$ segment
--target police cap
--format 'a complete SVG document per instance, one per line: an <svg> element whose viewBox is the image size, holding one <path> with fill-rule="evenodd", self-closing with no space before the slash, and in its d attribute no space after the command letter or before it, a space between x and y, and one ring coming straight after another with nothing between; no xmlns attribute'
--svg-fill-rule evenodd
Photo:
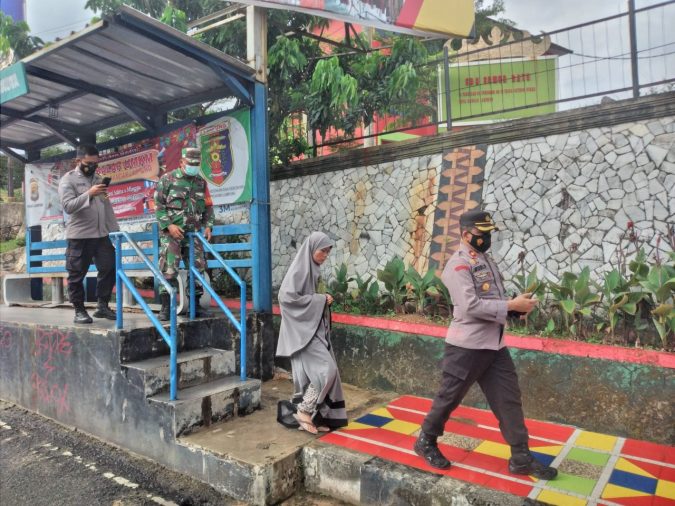
<svg viewBox="0 0 675 506"><path fill-rule="evenodd" d="M475 228L482 232L490 232L494 230L500 230L494 223L490 214L490 213L480 210L474 210L463 213L460 217L460 228Z"/></svg>

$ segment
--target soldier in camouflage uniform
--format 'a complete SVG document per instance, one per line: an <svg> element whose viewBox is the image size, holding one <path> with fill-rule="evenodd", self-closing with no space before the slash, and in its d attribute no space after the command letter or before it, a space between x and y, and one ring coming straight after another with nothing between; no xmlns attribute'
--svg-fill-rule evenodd
<svg viewBox="0 0 675 506"><path fill-rule="evenodd" d="M180 261L184 259L186 266L189 258L189 240L186 236L187 232L200 231L203 227L205 240L210 240L214 217L213 210L209 200L206 181L200 176L201 154L198 148L184 148L179 168L162 176L158 182L154 196L156 217L161 231L160 236L159 269L172 286L177 287L177 279ZM160 285L161 310L158 317L161 322L169 319L169 296L164 286ZM195 266L203 275L205 267L205 260L203 247L200 241L194 240ZM198 282L195 287L195 294L198 301L204 290Z"/></svg>

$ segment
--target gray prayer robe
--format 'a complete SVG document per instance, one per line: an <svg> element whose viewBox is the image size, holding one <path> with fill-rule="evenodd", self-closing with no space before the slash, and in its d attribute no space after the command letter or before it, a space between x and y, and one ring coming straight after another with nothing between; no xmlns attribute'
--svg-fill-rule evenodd
<svg viewBox="0 0 675 506"><path fill-rule="evenodd" d="M336 428L347 425L347 418L340 378L330 340L330 316L325 294L315 293L320 273L320 266L315 263L312 256L316 250L334 246L328 235L320 232L313 232L302 244L281 285L278 296L282 319L276 356L286 356L291 358L294 387L293 403L300 404L310 384L318 393L313 414L315 424Z"/></svg>

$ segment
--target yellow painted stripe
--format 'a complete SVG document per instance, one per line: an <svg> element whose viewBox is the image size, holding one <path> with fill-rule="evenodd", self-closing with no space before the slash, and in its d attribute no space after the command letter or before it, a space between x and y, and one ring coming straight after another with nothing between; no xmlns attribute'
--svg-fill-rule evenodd
<svg viewBox="0 0 675 506"><path fill-rule="evenodd" d="M555 506L587 506L587 501L581 498L575 497L551 490L542 490L540 494L538 495L537 500Z"/></svg>
<svg viewBox="0 0 675 506"><path fill-rule="evenodd" d="M484 441L473 451L480 453L491 456L505 459L509 459L511 455L511 451L509 446L507 445L489 441Z"/></svg>
<svg viewBox="0 0 675 506"><path fill-rule="evenodd" d="M603 491L602 495L602 499L627 498L634 497L638 497L649 496L652 494L647 494L643 492L636 490L624 487L611 484L608 484Z"/></svg>
<svg viewBox="0 0 675 506"><path fill-rule="evenodd" d="M382 407L384 408L379 408L375 410L370 413L371 414L392 419L395 418L388 410L389 409Z"/></svg>
<svg viewBox="0 0 675 506"><path fill-rule="evenodd" d="M661 497L667 498L675 501L675 482L664 480L658 480L655 495Z"/></svg>
<svg viewBox="0 0 675 506"><path fill-rule="evenodd" d="M358 422L352 421L347 426L340 430L349 430L368 429L373 429L374 427L369 425L363 424Z"/></svg>
<svg viewBox="0 0 675 506"><path fill-rule="evenodd" d="M575 446L596 449L611 452L616 444L617 437L594 432L583 431L576 440Z"/></svg>
<svg viewBox="0 0 675 506"><path fill-rule="evenodd" d="M543 446L541 447L530 447L531 451L532 451L552 456L557 456L561 452L564 447L562 446Z"/></svg>
<svg viewBox="0 0 675 506"><path fill-rule="evenodd" d="M417 18L415 21L413 28L421 30L465 37L469 35L474 24L474 4L473 0L424 0Z"/></svg>
<svg viewBox="0 0 675 506"><path fill-rule="evenodd" d="M420 429L420 425L413 423L400 420L394 420L381 427L387 430L392 431L403 434L410 435Z"/></svg>
<svg viewBox="0 0 675 506"><path fill-rule="evenodd" d="M656 478L656 477L634 464L628 461L624 458L619 458L615 466L615 469L627 472L638 475L652 478Z"/></svg>

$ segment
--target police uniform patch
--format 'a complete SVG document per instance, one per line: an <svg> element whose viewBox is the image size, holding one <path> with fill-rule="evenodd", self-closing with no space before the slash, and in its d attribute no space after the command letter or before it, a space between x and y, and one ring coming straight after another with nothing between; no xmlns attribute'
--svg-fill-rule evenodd
<svg viewBox="0 0 675 506"><path fill-rule="evenodd" d="M454 268L455 271L469 270L469 266L462 264L463 265L459 265Z"/></svg>
<svg viewBox="0 0 675 506"><path fill-rule="evenodd" d="M483 270L485 271L475 272L474 271L474 276L480 281L486 280L487 279L491 277L489 271Z"/></svg>

